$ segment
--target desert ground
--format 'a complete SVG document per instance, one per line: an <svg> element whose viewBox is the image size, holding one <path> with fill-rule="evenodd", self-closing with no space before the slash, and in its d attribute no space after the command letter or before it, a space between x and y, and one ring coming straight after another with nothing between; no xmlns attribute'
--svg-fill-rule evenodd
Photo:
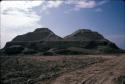
<svg viewBox="0 0 125 84"><path fill-rule="evenodd" d="M22 55L14 56L1 56L1 84L125 84L125 54L110 54L108 55L69 55L65 56L61 55L62 56L37 56L39 55L31 56L20 56Z"/></svg>

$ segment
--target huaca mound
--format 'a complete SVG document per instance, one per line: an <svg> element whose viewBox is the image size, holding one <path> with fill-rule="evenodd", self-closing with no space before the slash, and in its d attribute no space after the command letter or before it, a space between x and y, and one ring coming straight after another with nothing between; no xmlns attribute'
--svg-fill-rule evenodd
<svg viewBox="0 0 125 84"><path fill-rule="evenodd" d="M118 53L123 51L117 47L113 42L111 42L105 38L100 34L98 32L92 31L88 29L80 29L69 35L63 38L62 38L58 36L50 30L47 28L38 28L32 32L27 33L23 35L16 36L11 42L7 42L5 46L1 51L2 54L8 54L6 55L17 54L39 54L39 53L43 55L64 55L87 54L95 54L112 53Z"/></svg>

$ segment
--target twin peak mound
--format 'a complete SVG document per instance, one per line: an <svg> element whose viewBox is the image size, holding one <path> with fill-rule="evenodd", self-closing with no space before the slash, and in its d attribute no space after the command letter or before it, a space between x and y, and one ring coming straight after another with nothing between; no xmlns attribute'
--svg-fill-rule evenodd
<svg viewBox="0 0 125 84"><path fill-rule="evenodd" d="M93 54L108 53L121 52L121 49L120 49L113 43L106 39L100 34L97 32L86 29L80 29L73 33L63 38L60 37L55 34L50 30L47 28L37 28L35 31L27 33L28 34L20 35L16 37L10 42L6 43L6 46L2 49L2 53L7 54L34 54L39 53L43 55L57 55L64 54L62 55L77 54Z"/></svg>
<svg viewBox="0 0 125 84"><path fill-rule="evenodd" d="M47 28L38 28L33 32L32 32L22 35L20 35L16 37L11 41L14 42L32 42L36 41L34 42L43 41L89 41L100 40L104 40L104 37L100 34L97 32L92 31L87 29L80 29L76 31L70 35L66 36L67 37L62 38L53 33L52 31Z"/></svg>

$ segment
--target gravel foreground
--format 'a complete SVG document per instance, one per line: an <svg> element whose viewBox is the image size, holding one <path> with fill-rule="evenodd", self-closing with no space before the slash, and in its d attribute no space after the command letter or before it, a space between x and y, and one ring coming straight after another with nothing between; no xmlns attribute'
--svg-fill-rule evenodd
<svg viewBox="0 0 125 84"><path fill-rule="evenodd" d="M113 55L90 55L68 56L10 56L1 56L1 84L125 84L125 54L117 54Z"/></svg>

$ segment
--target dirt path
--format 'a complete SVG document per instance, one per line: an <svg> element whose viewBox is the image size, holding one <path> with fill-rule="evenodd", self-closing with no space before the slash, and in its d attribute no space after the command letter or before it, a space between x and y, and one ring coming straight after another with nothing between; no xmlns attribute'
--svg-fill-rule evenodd
<svg viewBox="0 0 125 84"><path fill-rule="evenodd" d="M73 71L72 72L63 74L55 79L51 84L124 84L125 82L125 55L121 55L123 56L113 58L113 59L106 61L103 63L98 63L91 66L85 69L84 69Z"/></svg>

